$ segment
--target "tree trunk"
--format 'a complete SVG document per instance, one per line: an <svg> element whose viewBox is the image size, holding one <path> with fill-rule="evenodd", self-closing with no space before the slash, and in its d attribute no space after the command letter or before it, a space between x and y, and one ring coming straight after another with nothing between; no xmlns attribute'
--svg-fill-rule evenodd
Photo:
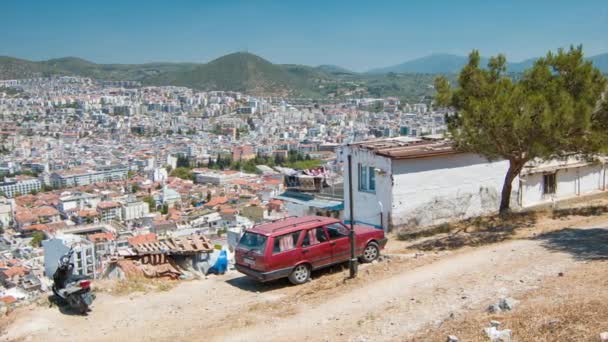
<svg viewBox="0 0 608 342"><path fill-rule="evenodd" d="M510 210L510 201L512 189L512 183L514 179L518 176L526 161L513 160L509 160L509 166L504 182L501 194L501 201L499 211L501 215L508 213Z"/></svg>

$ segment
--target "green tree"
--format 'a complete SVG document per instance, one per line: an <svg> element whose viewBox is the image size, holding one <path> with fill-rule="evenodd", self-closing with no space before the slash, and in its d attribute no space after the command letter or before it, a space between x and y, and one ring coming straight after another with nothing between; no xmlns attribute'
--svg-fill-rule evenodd
<svg viewBox="0 0 608 342"><path fill-rule="evenodd" d="M544 159L562 158L574 154L590 156L606 147L607 115L597 109L607 82L599 71L591 63L584 61L582 47L571 48L567 52L561 49L555 54L550 52L543 58L538 59L530 69L525 71L520 80L513 80L506 73L506 59L502 54L490 59L487 68L481 68L479 52L475 50L470 54L468 63L461 71L458 78L459 87L453 90L445 78L439 77L435 82L437 104L453 107L457 112L449 121L450 132L458 149L482 154L490 160L503 159L509 162L501 195L500 214L509 212L513 179L517 177L526 163L537 158Z"/></svg>
<svg viewBox="0 0 608 342"><path fill-rule="evenodd" d="M194 178L193 174L192 173L189 168L183 167L177 167L176 169L172 171L170 175L173 177L175 177L186 180L193 180Z"/></svg>
<svg viewBox="0 0 608 342"><path fill-rule="evenodd" d="M33 247L40 247L43 240L45 240L45 236L43 232L39 231L35 231L32 235L32 240L31 238L30 245Z"/></svg>
<svg viewBox="0 0 608 342"><path fill-rule="evenodd" d="M178 155L176 165L177 168L181 167L185 168L189 168L190 166L190 161L188 157L180 155Z"/></svg>
<svg viewBox="0 0 608 342"><path fill-rule="evenodd" d="M156 203L153 197L151 196L148 196L144 197L143 201L147 203L149 208L150 213L151 212L154 212L156 209Z"/></svg>
<svg viewBox="0 0 608 342"><path fill-rule="evenodd" d="M161 208L161 214L164 215L168 214L168 208L169 210L168 204L165 203Z"/></svg>

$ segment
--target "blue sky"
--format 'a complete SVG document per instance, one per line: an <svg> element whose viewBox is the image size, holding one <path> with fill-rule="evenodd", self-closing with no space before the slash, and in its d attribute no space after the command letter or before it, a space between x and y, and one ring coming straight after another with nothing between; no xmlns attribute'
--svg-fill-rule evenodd
<svg viewBox="0 0 608 342"><path fill-rule="evenodd" d="M89 0L73 1L51 0L3 0L0 15L0 54L36 60L68 56L76 56L101 63L137 63L157 61L183 61L206 62L222 55L237 51L249 51L276 63L293 63L313 65L334 64L357 70L363 70L395 64L433 53L450 53L464 55L475 47L485 56L506 53L508 60L517 61L544 54L551 49L582 43L587 56L608 52L608 0L599 0L473 1L440 0L434 1L373 1L289 0L273 1L257 0L233 1L177 0L169 1Z"/></svg>

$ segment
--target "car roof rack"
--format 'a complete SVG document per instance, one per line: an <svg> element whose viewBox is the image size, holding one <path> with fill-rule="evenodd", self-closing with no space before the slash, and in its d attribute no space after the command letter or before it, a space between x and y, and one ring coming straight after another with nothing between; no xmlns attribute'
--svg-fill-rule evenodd
<svg viewBox="0 0 608 342"><path fill-rule="evenodd" d="M322 220L318 218L313 218L315 219L312 219L300 222L294 223L289 224L275 228L271 231L273 232L287 228L294 226L301 225L299 224L304 224L312 222L322 222Z"/></svg>

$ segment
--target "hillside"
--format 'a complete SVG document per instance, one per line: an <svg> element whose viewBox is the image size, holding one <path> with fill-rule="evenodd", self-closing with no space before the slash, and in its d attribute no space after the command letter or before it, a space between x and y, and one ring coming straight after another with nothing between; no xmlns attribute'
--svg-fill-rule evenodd
<svg viewBox="0 0 608 342"><path fill-rule="evenodd" d="M367 74L405 73L419 73L442 74L458 73L461 69L468 61L468 57L449 54L435 54L415 59L399 64L391 66L369 70ZM519 62L514 62L508 63L508 72L520 73L532 66L536 58L532 58ZM594 63L594 65L604 73L608 73L608 53L586 58ZM486 66L489 59L482 57L480 64Z"/></svg>
<svg viewBox="0 0 608 342"><path fill-rule="evenodd" d="M55 75L75 75L107 80L133 80L146 82L150 78L163 74L183 70L191 69L196 64L190 63L158 63L136 64L98 64L82 59L74 57L67 57L36 62L10 57L0 57L0 79L13 79L33 77L45 77Z"/></svg>
<svg viewBox="0 0 608 342"><path fill-rule="evenodd" d="M310 67L298 65L284 65L274 64L260 57L250 53L240 52L220 57L206 64L200 64L189 70L182 70L161 75L147 80L150 84L169 84L185 86L205 90L228 90L246 92L254 94L269 94L285 96L306 94L313 95L314 91L314 84L322 80L329 79L329 75L323 72Z"/></svg>
<svg viewBox="0 0 608 342"><path fill-rule="evenodd" d="M205 64L185 63L112 64L99 64L75 57L68 57L37 62L9 57L0 57L0 79L9 79L58 75L77 75L105 80L130 80L139 81L146 85L173 85L186 86L203 90L229 90L264 95L316 98L335 98L355 96L396 96L408 101L418 101L423 97L432 94L433 75L412 74L392 75L373 75L359 74L334 65L323 65L316 67L292 64L274 64L254 54L241 52L223 56Z"/></svg>
<svg viewBox="0 0 608 342"><path fill-rule="evenodd" d="M448 54L435 54L412 60L396 65L383 68L373 69L367 72L371 74L382 74L391 72L396 73L426 73L430 74L447 73L458 73L467 62L468 58L464 56L460 56ZM487 60L482 59L482 64L487 63Z"/></svg>
<svg viewBox="0 0 608 342"><path fill-rule="evenodd" d="M0 57L0 79L10 79L59 75L76 75L104 80L123 80L138 81L145 85L171 85L186 86L202 90L227 90L263 95L316 98L377 97L396 96L405 101L418 101L433 94L432 84L436 74L447 74L452 78L467 61L467 57L447 54L437 54L417 59L391 67L376 69L366 73L358 73L333 65L322 65L315 67L292 64L275 64L251 53L239 52L220 57L206 64L188 63L105 64L100 64L74 57L61 58L44 61L31 61L10 57ZM588 58L601 70L608 74L608 53ZM517 63L509 63L509 71L519 73L532 65L534 58ZM488 59L482 59L482 64L486 64Z"/></svg>

